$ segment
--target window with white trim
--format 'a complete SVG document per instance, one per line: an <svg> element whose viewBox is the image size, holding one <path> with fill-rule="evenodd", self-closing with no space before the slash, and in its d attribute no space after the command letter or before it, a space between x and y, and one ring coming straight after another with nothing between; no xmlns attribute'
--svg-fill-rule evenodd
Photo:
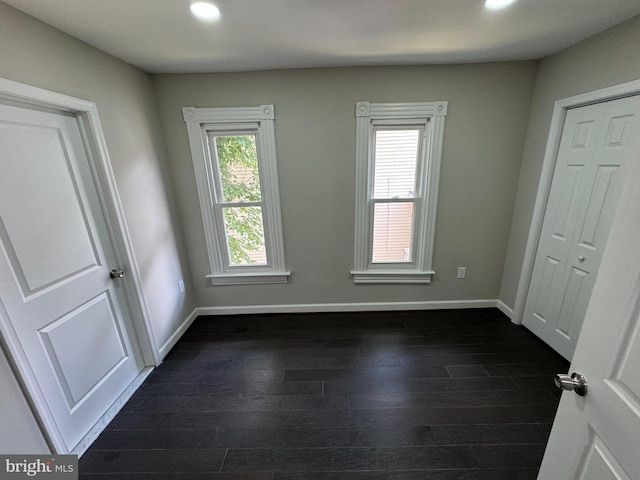
<svg viewBox="0 0 640 480"><path fill-rule="evenodd" d="M274 122L274 105L263 105L258 107L216 108L204 108L184 107L183 114L187 129L196 178L209 256L211 273L206 277L214 284L287 283L290 272L286 271L278 182Z"/></svg>
<svg viewBox="0 0 640 480"><path fill-rule="evenodd" d="M356 106L356 184L355 251L353 275L355 283L429 283L435 273L432 265L439 176L447 102L411 103L380 103L358 102Z"/></svg>

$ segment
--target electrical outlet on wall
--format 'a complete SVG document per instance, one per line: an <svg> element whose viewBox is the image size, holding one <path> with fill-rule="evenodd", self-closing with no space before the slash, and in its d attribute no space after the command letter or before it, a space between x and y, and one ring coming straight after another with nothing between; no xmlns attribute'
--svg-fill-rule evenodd
<svg viewBox="0 0 640 480"><path fill-rule="evenodd" d="M184 293L185 291L185 285L183 280L180 280L178 283L178 285L180 293Z"/></svg>
<svg viewBox="0 0 640 480"><path fill-rule="evenodd" d="M466 276L466 267L462 266L460 267L458 267L457 276L458 279L464 279Z"/></svg>

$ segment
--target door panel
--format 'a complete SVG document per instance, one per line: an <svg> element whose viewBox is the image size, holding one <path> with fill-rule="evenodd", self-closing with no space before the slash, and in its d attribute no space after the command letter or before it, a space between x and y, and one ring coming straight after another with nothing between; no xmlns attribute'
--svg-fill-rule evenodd
<svg viewBox="0 0 640 480"><path fill-rule="evenodd" d="M91 233L87 227L78 192L74 185L70 164L71 159L64 146L64 139L60 128L43 127L9 123L0 123L0 139L3 155L0 203L13 207L3 211L0 233L3 243L9 252L10 260L26 297L45 287L96 265L97 258ZM26 217L39 225L43 234L35 235L24 227ZM58 240L56 254L51 256L51 238ZM47 152L46 162L41 161L41 152Z"/></svg>
<svg viewBox="0 0 640 480"><path fill-rule="evenodd" d="M628 476L623 472L613 456L599 438L595 437L593 442L586 453L586 458L584 462L584 470L578 479L582 480L630 480Z"/></svg>
<svg viewBox="0 0 640 480"><path fill-rule="evenodd" d="M621 355L622 359L619 371L616 376L616 380L620 386L619 391L623 392L624 401L637 411L640 412L640 348L633 348L634 345L640 345L640 329L636 328L635 332L630 335L630 343L625 352Z"/></svg>
<svg viewBox="0 0 640 480"><path fill-rule="evenodd" d="M579 154L581 150L590 150L592 143L593 133L596 122L593 118L588 118L588 114L587 117L581 119L576 122L576 127L573 134L571 143L570 150ZM596 111L599 107L595 107Z"/></svg>
<svg viewBox="0 0 640 480"><path fill-rule="evenodd" d="M569 240L575 220L575 212L578 207L577 203L584 170L584 165L566 165L563 172L558 172L562 179L557 207L554 213L553 229L552 238L561 242L565 242Z"/></svg>
<svg viewBox="0 0 640 480"><path fill-rule="evenodd" d="M139 374L144 366L121 284L109 278L109 269L118 266L93 180L76 117L62 113L40 111L14 106L0 105L0 270L0 300L8 316L9 326L17 338L42 391L57 427L70 452Z"/></svg>
<svg viewBox="0 0 640 480"><path fill-rule="evenodd" d="M554 315L553 310L554 307L550 301L551 295L552 294L551 287L554 283L554 279L560 270L561 262L557 259L551 257L547 257L542 270L541 281L541 285L537 293L537 297L533 314L534 318L544 323L547 318L553 318Z"/></svg>
<svg viewBox="0 0 640 480"><path fill-rule="evenodd" d="M628 141L631 130L631 125L634 119L634 114L621 114L619 115L615 115L610 118L605 139L604 148L607 149L624 148Z"/></svg>
<svg viewBox="0 0 640 480"><path fill-rule="evenodd" d="M117 313L109 296L108 291L71 311L65 316L38 330L48 358L55 370L58 382L62 388L70 410L75 409L92 390L117 369L121 362L126 360L128 353L117 319ZM87 358L91 358L91 369L84 368ZM76 338L84 339L83 344L77 345Z"/></svg>
<svg viewBox="0 0 640 480"><path fill-rule="evenodd" d="M595 181L592 189L581 232L578 238L578 245L583 248L592 249L603 248L608 233L605 228L606 224L605 217L611 214L612 210L615 206L616 188L618 177L619 166L599 166L595 177Z"/></svg>
<svg viewBox="0 0 640 480"><path fill-rule="evenodd" d="M567 112L557 157L556 165L523 318L523 324L569 360L572 356L599 266L603 247L607 239L611 220L616 208L624 164L633 152L630 143L639 132L640 96L572 109ZM549 272L550 259L553 259L554 271L552 277Z"/></svg>
<svg viewBox="0 0 640 480"><path fill-rule="evenodd" d="M583 304L580 300L586 289L585 281L588 277L589 273L577 268L571 268L570 274L562 304L558 318L556 330L558 334L563 335L568 339L574 338L577 334L576 330L584 313L579 307Z"/></svg>

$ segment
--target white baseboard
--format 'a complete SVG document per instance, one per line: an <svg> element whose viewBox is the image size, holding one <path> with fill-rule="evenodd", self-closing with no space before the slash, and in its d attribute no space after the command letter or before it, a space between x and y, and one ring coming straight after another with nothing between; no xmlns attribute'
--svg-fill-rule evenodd
<svg viewBox="0 0 640 480"><path fill-rule="evenodd" d="M513 309L505 304L501 300L497 300L496 303L496 307L510 319L514 318L513 317Z"/></svg>
<svg viewBox="0 0 640 480"><path fill-rule="evenodd" d="M147 367L142 371L98 421L70 453L80 456L85 452L104 430L107 426L119 412L153 370L153 367Z"/></svg>
<svg viewBox="0 0 640 480"><path fill-rule="evenodd" d="M262 305L236 306L204 307L197 308L197 315L221 315L244 314L277 313L311 313L334 312L381 311L408 310L460 309L471 308L489 308L497 306L497 300L492 299L484 300L425 301L421 302L379 302L357 303L330 303L308 304Z"/></svg>
<svg viewBox="0 0 640 480"><path fill-rule="evenodd" d="M199 315L203 315L198 311L201 309L195 308L189 315L182 323L174 332L171 336L159 349L159 355L162 360L169 352L182 336L197 317Z"/></svg>

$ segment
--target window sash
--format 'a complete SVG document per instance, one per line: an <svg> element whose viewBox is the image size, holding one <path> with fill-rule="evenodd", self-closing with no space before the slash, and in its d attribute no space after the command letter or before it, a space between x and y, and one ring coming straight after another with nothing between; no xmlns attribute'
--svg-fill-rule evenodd
<svg viewBox="0 0 640 480"><path fill-rule="evenodd" d="M231 132L225 131L221 132L216 130L209 130L208 133L209 156L213 165L212 173L213 177L212 181L215 186L215 201L220 204L233 202L225 199L222 181L222 174L217 146L219 145L217 139L227 137L253 137L256 150L256 161L258 173L258 187L261 200L263 196L262 189L262 182L260 176L261 169L260 160L261 155L258 149L258 130L250 129L252 130L232 131ZM239 202L248 202L245 200L239 200Z"/></svg>
<svg viewBox="0 0 640 480"><path fill-rule="evenodd" d="M208 141L208 152L211 169L210 181L213 188L212 203L213 215L218 231L222 233L220 240L224 239L224 248L220 249L224 270L229 272L253 269L261 269L270 268L272 264L270 256L271 245L265 233L266 226L264 194L261 175L263 169L259 144L259 132L257 126L244 126L244 128L218 128L210 125L206 132ZM225 201L224 195L220 162L218 155L216 138L233 136L251 136L255 137L260 201ZM224 213L226 208L261 207L262 235L265 251L265 262L241 264L233 261L231 253L230 232Z"/></svg>
<svg viewBox="0 0 640 480"><path fill-rule="evenodd" d="M368 200L367 227L368 233L367 246L367 269L399 269L404 270L417 268L419 259L422 255L421 245L417 238L417 234L420 230L420 213L424 186L425 144L427 140L426 132L428 120L424 119L399 120L395 119L370 121L369 142L369 158L367 170L368 181L367 196ZM413 196L406 196L390 198L375 197L376 158L377 133L381 131L395 131L411 130L417 130L418 132L414 179L414 189ZM411 224L412 228L410 250L411 248L411 261L387 261L383 262L374 260L374 235L375 223L374 219L376 205L383 203L400 203L409 202L413 204Z"/></svg>
<svg viewBox="0 0 640 480"><path fill-rule="evenodd" d="M396 267L405 268L415 268L416 262L417 228L417 213L420 203L420 198L409 198L407 199L371 199L370 203L369 220L369 238L370 242L369 251L369 265L378 268ZM376 212L376 206L387 205L391 207L399 207L403 205L411 205L410 226L409 244L410 256L409 260L377 260L374 258L375 254L376 226L375 218ZM402 231L397 230L393 233L402 235Z"/></svg>
<svg viewBox="0 0 640 480"><path fill-rule="evenodd" d="M425 121L419 123L405 124L398 124L386 122L380 122L372 123L370 152L371 150L371 159L369 167L369 174L372 179L368 197L377 199L392 198L415 198L419 196L422 188L422 182L420 177L421 167L423 160L425 133ZM395 132L408 131L417 131L415 156L414 159L415 165L413 171L413 177L412 194L391 196L383 196L377 192L378 171L384 166L379 164L378 159L378 134L381 132ZM405 162L409 159L405 155ZM396 161L402 159L395 158Z"/></svg>
<svg viewBox="0 0 640 480"><path fill-rule="evenodd" d="M222 218L225 236L226 252L225 256L227 268L236 268L243 269L250 267L269 266L268 257L267 240L264 231L264 209L260 206L250 206L246 204L240 204L233 206L227 206L220 208L220 213ZM234 210L240 210L243 209L259 209L260 224L258 230L261 235L262 242L256 248L248 249L245 248L242 253L237 256L242 260L237 263L232 257L232 238L238 242L242 240L233 235L234 232L228 224L229 213ZM242 263L243 259L247 263Z"/></svg>

